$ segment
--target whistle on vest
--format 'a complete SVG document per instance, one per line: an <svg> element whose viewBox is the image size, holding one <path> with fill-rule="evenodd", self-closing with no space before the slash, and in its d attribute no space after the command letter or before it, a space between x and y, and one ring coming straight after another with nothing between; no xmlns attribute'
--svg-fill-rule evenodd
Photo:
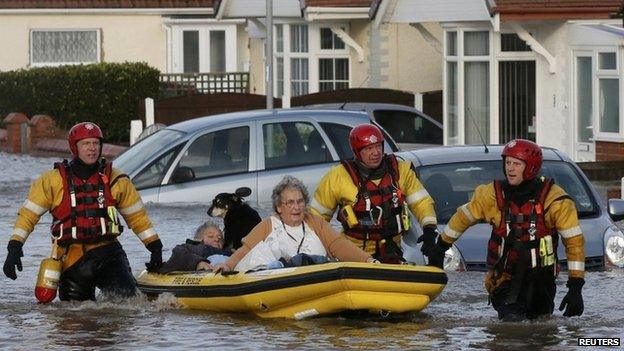
<svg viewBox="0 0 624 351"><path fill-rule="evenodd" d="M552 241L552 236L548 235L549 236L542 237L540 240L539 250L541 266L543 267L550 266L555 264L555 256L554 249Z"/></svg>
<svg viewBox="0 0 624 351"><path fill-rule="evenodd" d="M117 210L115 206L108 206L107 208L107 212L109 219L107 223L107 232L111 234L120 234L120 228L119 223L118 214Z"/></svg>

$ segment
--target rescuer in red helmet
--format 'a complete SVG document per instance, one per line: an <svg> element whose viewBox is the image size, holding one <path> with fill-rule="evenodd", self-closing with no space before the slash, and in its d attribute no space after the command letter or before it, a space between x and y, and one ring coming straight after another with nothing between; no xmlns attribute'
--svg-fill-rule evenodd
<svg viewBox="0 0 624 351"><path fill-rule="evenodd" d="M504 180L495 180L491 183L478 186L470 202L460 207L450 220L429 258L430 264L442 266L446 250L471 226L480 222L491 223L492 231L487 248L487 261L488 273L485 279L485 284L490 300L500 319L509 320L533 319L541 315L552 314L556 289L555 280L557 273L557 246L560 236L565 247L568 269L568 292L563 299L559 311L565 310L564 316L577 316L583 313L582 287L584 283L584 267L585 263L584 238L580 228L574 201L551 179L538 177L542 164L542 149L534 142L518 138L507 143L502 152Z"/></svg>
<svg viewBox="0 0 624 351"><path fill-rule="evenodd" d="M149 219L138 192L127 176L112 167L111 163L101 158L103 133L95 123L83 122L72 127L67 137L73 159L54 164L54 169L45 173L32 183L28 196L19 211L8 246L8 254L2 270L11 280L17 277L15 269L22 271L22 246L43 214L49 210L53 219L51 228L52 240L61 250L59 257L63 257L59 286L59 299L64 300L95 300L95 287L99 288L103 293L126 297L136 294L136 283L131 271L127 257L117 238L123 230L117 214L122 215L127 223L151 253L150 262L146 264L149 270L156 271L162 264L162 244ZM53 296L36 296L42 303L54 299L55 291Z"/></svg>
<svg viewBox="0 0 624 351"><path fill-rule="evenodd" d="M392 154L385 154L383 150L384 138L380 129L373 124L362 124L352 129L349 136L349 141L354 158L350 160L342 160L340 165L335 166L322 178L311 203L311 211L329 221L337 207L339 209L337 217L343 227L344 234L379 261L390 263L399 263L404 261L400 245L401 236L408 231L410 223L408 210L412 212L423 227L424 234L417 240L423 243L421 249L426 255L433 249L437 235L437 220L432 199L418 179L410 162L400 161Z"/></svg>

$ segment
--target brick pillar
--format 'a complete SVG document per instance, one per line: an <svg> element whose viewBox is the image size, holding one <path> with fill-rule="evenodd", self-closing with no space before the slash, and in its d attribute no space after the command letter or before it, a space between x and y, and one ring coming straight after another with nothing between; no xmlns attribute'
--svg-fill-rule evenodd
<svg viewBox="0 0 624 351"><path fill-rule="evenodd" d="M56 138L58 131L55 120L51 117L47 115L34 115L30 120L29 124L31 128L31 145L35 146L38 140L52 138Z"/></svg>
<svg viewBox="0 0 624 351"><path fill-rule="evenodd" d="M29 123L29 120L27 116L21 113L13 112L8 115L4 120L5 125L7 126L8 146L9 152L16 153L28 153L31 146Z"/></svg>

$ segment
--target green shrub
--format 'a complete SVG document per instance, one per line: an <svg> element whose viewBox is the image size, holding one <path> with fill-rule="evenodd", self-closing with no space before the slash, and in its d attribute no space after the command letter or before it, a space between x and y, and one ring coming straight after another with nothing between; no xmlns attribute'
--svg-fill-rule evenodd
<svg viewBox="0 0 624 351"><path fill-rule="evenodd" d="M12 112L22 112L29 116L40 114L47 114L53 117L60 128L67 130L77 122L90 121L97 123L102 129L107 140L117 142L128 141L130 121L139 117L139 103L146 97L157 97L159 86L158 80L160 72L144 63L103 63L87 65L71 65L56 67L46 67L25 69L0 73L0 117Z"/></svg>

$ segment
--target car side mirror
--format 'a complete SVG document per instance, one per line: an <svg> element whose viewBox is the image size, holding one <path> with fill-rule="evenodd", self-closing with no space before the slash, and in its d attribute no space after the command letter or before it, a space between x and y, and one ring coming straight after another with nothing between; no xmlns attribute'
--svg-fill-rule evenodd
<svg viewBox="0 0 624 351"><path fill-rule="evenodd" d="M173 183L182 183L194 180L195 178L195 174L192 168L184 166L181 166L176 169L173 174L171 179Z"/></svg>
<svg viewBox="0 0 624 351"><path fill-rule="evenodd" d="M609 199L608 202L608 211L609 215L613 221L619 221L623 219L624 219L624 200L620 199Z"/></svg>
<svg viewBox="0 0 624 351"><path fill-rule="evenodd" d="M251 195L252 191L249 187L241 187L235 190L235 195L236 195L241 198Z"/></svg>

